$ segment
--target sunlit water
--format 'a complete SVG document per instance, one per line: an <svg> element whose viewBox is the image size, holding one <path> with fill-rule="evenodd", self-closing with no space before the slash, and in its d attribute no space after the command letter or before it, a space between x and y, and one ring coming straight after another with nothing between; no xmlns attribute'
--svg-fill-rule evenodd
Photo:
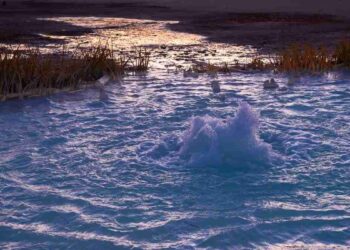
<svg viewBox="0 0 350 250"><path fill-rule="evenodd" d="M123 18L107 17L60 17L58 18L42 18L45 20L64 23L82 28L89 28L93 32L84 34L66 35L64 31L60 34L53 35L43 34L39 34L44 38L49 38L54 39L63 43L65 48L74 50L75 48L100 44L104 45L107 44L116 51L116 54L133 55L140 47L146 49L151 55L150 67L159 69L179 67L187 68L191 66L195 63L202 62L218 64L227 63L234 64L235 62L244 63L251 61L251 58L257 54L257 50L251 46L246 46L208 41L206 37L199 35L171 30L169 27L180 22L171 20L165 21ZM56 49L62 48L62 44L50 43L42 47L43 51L51 52ZM264 58L266 55L259 55Z"/></svg>
<svg viewBox="0 0 350 250"><path fill-rule="evenodd" d="M277 83L287 88L281 90L263 91L263 81L272 76L259 74L235 74L220 76L215 80L221 82L221 93L213 94L210 84L214 79L207 76L196 78L185 78L179 74L152 72L148 75L128 76L120 83L109 84L102 89L93 88L72 93L21 101L11 101L0 104L0 249L116 249L131 248L156 249L163 248L180 249L203 248L284 248L288 247L323 249L337 247L346 249L350 242L350 78L343 73L301 78L292 86L287 86L288 78L275 75Z"/></svg>

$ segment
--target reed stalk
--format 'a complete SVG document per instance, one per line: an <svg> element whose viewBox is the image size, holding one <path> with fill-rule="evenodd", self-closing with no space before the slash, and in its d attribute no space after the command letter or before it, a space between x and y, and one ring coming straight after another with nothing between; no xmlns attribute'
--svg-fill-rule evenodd
<svg viewBox="0 0 350 250"><path fill-rule="evenodd" d="M135 58L118 55L107 45L98 45L87 48L76 48L73 52L63 49L53 54L45 54L38 48L7 47L0 50L0 99L5 100L8 98L22 98L26 96L43 95L63 89L76 89L83 85L93 84L98 79L107 74L114 79L128 71L146 71L149 66L149 54L137 51L137 57Z"/></svg>

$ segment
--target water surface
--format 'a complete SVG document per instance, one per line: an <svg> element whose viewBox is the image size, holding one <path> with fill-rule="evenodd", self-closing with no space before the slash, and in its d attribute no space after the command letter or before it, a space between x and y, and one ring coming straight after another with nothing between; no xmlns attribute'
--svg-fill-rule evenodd
<svg viewBox="0 0 350 250"><path fill-rule="evenodd" d="M208 248L268 248L303 247L319 249L337 247L346 249L350 242L350 78L342 73L297 79L293 86L287 86L287 76L277 76L276 81L286 89L271 91L262 90L263 81L272 76L267 74L235 74L212 77L185 78L180 74L155 72L145 75L129 75L120 83L110 84L100 89L91 89L22 101L10 101L0 104L0 249L113 249L134 248L153 249L166 248L177 249ZM210 84L214 80L221 82L221 93L213 94Z"/></svg>

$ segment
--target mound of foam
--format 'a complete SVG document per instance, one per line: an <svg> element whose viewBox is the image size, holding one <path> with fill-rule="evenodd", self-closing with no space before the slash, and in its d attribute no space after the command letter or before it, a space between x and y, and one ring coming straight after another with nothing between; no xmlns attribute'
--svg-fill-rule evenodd
<svg viewBox="0 0 350 250"><path fill-rule="evenodd" d="M182 157L188 160L190 165L237 165L249 162L267 162L270 158L271 146L260 139L257 134L259 122L258 116L247 103L241 103L238 111L235 117L225 120L214 118L209 116L199 117L194 117L191 122L190 128L185 132L182 138L182 144L179 152Z"/></svg>

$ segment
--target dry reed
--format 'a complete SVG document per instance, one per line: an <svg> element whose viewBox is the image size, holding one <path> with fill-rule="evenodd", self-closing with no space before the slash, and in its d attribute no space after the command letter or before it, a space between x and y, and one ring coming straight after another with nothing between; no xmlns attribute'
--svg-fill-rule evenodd
<svg viewBox="0 0 350 250"><path fill-rule="evenodd" d="M307 44L302 45L293 45L289 47L277 55L274 62L275 66L278 71L296 72L320 72L327 71L332 69L334 65L334 60L333 56L325 47L321 47L317 48Z"/></svg>
<svg viewBox="0 0 350 250"><path fill-rule="evenodd" d="M9 98L22 98L28 96L43 95L65 89L75 89L84 85L93 84L98 79L106 74L113 78L123 74L126 71L144 71L148 69L149 59L149 55L143 51L139 51L136 58L115 55L114 50L107 45L98 45L87 48L78 48L73 51L68 51L64 49L54 54L47 54L40 52L39 48L29 49L27 48L23 49L19 47L15 48L5 48L0 51L0 97L3 101Z"/></svg>
<svg viewBox="0 0 350 250"><path fill-rule="evenodd" d="M208 63L195 64L190 70L197 73L224 73L240 71L247 71L249 72L254 71L273 70L277 72L312 73L329 71L341 67L350 67L350 40L346 40L339 43L334 51L330 50L323 46L318 47L308 44L295 44L288 47L276 55L263 59L256 56L252 58L250 62L243 64L236 63L230 66L226 63L223 65L215 65Z"/></svg>
<svg viewBox="0 0 350 250"><path fill-rule="evenodd" d="M337 45L334 56L337 64L342 65L348 67L350 67L350 40L344 40Z"/></svg>

